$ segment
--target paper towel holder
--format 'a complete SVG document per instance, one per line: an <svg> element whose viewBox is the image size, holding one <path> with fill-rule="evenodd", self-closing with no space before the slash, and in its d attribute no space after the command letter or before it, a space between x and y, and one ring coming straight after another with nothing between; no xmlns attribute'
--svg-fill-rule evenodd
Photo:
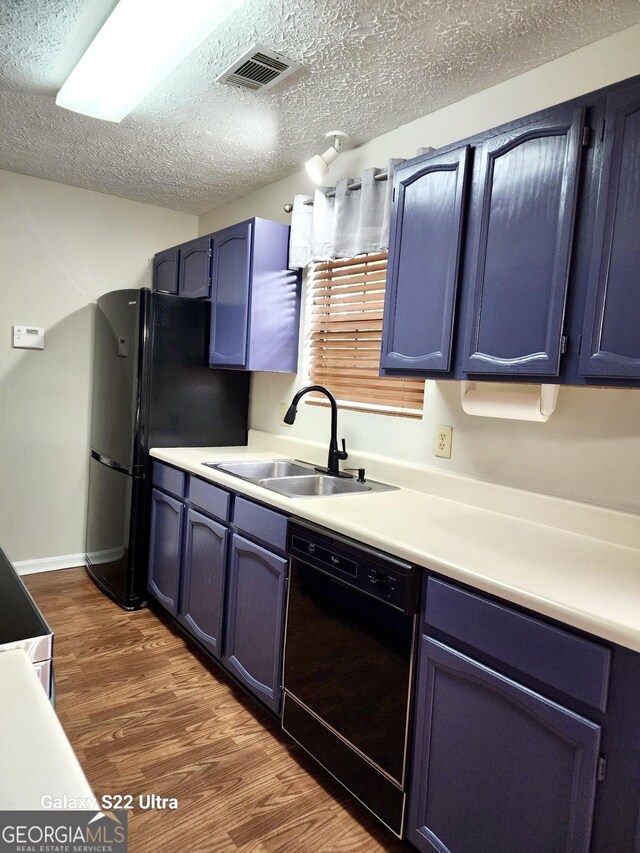
<svg viewBox="0 0 640 853"><path fill-rule="evenodd" d="M501 385L495 390L496 383L479 383L472 381L461 381L461 404L464 411L469 415L541 422L546 422L555 410L558 397L559 385L546 383L527 386L525 391L522 386Z"/></svg>

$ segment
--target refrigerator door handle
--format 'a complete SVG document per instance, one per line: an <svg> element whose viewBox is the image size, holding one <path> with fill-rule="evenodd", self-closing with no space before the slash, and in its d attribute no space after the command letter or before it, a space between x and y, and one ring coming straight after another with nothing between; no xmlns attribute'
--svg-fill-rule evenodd
<svg viewBox="0 0 640 853"><path fill-rule="evenodd" d="M93 450L91 450L91 457L102 464L108 467L126 474L134 476L142 474L143 469L143 465L135 465L131 468L122 465L116 461Z"/></svg>

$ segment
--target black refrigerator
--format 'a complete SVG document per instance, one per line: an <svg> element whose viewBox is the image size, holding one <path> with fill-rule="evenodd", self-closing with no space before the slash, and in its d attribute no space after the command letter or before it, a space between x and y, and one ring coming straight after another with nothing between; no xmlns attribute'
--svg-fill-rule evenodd
<svg viewBox="0 0 640 853"><path fill-rule="evenodd" d="M150 491L152 461L147 453L152 447L246 445L250 373L212 369L207 365L211 303L149 291L128 289L110 292L98 298L95 323L88 506L86 548L87 572L103 591L126 610L138 609L146 602Z"/></svg>

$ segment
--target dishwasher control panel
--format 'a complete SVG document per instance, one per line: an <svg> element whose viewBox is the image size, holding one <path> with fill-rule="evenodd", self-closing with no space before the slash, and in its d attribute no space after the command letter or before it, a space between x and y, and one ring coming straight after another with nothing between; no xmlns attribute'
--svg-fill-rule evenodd
<svg viewBox="0 0 640 853"><path fill-rule="evenodd" d="M420 569L415 566L340 535L295 522L289 522L288 550L289 556L316 568L340 582L358 589L407 613L415 613L417 608L417 590Z"/></svg>

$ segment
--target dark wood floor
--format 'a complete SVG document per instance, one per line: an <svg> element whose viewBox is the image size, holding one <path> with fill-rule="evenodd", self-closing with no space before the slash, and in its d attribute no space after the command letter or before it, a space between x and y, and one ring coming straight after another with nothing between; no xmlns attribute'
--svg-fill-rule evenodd
<svg viewBox="0 0 640 853"><path fill-rule="evenodd" d="M149 609L127 614L103 596L81 568L27 576L24 580L55 633L54 650L58 715L96 794L155 794L179 799L178 811L142 810L136 806L129 816L130 853L216 853L297 851L301 853L398 851L413 849L397 840L279 730L277 721L252 701L200 652L160 612Z"/></svg>

